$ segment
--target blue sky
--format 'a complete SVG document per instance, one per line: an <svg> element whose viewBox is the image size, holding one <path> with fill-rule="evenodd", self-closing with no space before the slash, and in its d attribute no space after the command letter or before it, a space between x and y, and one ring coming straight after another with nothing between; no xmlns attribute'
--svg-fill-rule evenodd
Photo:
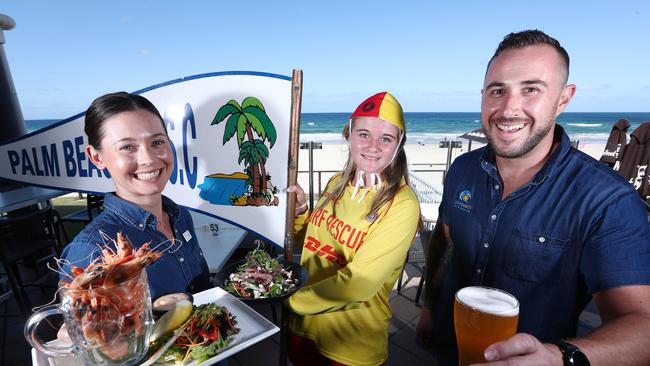
<svg viewBox="0 0 650 366"><path fill-rule="evenodd" d="M104 93L120 90L132 91L179 77L214 71L243 70L261 71L290 75L293 68L302 68L304 75L303 112L350 112L364 98L377 91L390 90L397 96L406 111L459 112L479 111L481 87L486 64L500 40L509 32L532 28L538 28L557 38L572 56L570 82L577 84L578 90L568 112L650 112L650 4L645 1L573 1L569 0L527 1L343 1L203 1L65 0L55 1L1 0L0 12L13 17L18 27L5 33L5 50L25 119L64 118L83 111L94 98Z"/></svg>

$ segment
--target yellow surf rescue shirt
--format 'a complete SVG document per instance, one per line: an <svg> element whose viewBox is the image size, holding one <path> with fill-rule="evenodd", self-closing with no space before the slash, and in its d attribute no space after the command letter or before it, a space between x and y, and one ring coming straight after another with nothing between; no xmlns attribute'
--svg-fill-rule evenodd
<svg viewBox="0 0 650 366"><path fill-rule="evenodd" d="M395 197L381 208L376 218L368 217L375 194L373 190L361 188L354 199L350 198L355 187L349 184L336 206L335 214L333 208L334 204L331 200L327 206L296 218L296 232L306 229L301 259L301 264L307 269L309 277L307 284L289 299L289 305L293 313L289 320L290 330L295 334L313 340L322 354L335 361L353 366L377 365L383 363L387 357L388 325L392 312L389 302L390 293L400 273L417 228L420 213L418 200L412 190L404 182ZM331 179L326 188L326 195L339 182L340 174ZM365 190L367 196L360 202L356 202Z"/></svg>

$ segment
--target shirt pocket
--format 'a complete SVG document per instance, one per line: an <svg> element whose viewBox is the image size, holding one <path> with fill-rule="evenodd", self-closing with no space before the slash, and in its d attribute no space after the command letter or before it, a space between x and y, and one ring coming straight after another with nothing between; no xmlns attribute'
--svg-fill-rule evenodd
<svg viewBox="0 0 650 366"><path fill-rule="evenodd" d="M509 257L506 261L506 272L513 278L530 282L540 283L551 281L560 277L563 260L568 248L569 239L556 238L542 233L521 231L518 229L514 229L511 237L512 243Z"/></svg>

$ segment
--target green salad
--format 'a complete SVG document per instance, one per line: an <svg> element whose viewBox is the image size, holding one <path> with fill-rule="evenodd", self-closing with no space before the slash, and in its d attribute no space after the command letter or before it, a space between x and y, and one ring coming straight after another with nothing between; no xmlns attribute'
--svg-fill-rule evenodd
<svg viewBox="0 0 650 366"><path fill-rule="evenodd" d="M214 304L205 304L199 306L195 306L192 313L186 322L180 327L181 333L171 346L163 353L157 362L173 362L177 364L183 364L188 361L202 362L216 355L230 343L231 336L239 332L235 317L224 307ZM154 353L172 337L166 336L152 342L149 353Z"/></svg>
<svg viewBox="0 0 650 366"><path fill-rule="evenodd" d="M240 266L226 279L225 288L228 292L238 297L243 298L253 299L275 297L279 296L294 288L298 285L299 281L296 274L291 271L287 271L277 260L271 258L268 253L262 250L256 249L247 254L245 263Z"/></svg>

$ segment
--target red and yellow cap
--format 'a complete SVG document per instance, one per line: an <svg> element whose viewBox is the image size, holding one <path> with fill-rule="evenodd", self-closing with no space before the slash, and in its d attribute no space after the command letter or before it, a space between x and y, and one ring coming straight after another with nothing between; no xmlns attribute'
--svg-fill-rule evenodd
<svg viewBox="0 0 650 366"><path fill-rule="evenodd" d="M368 98L359 105L349 118L351 119L361 117L376 117L389 123L399 128L401 131L406 132L402 107L393 95L388 92L380 92Z"/></svg>

